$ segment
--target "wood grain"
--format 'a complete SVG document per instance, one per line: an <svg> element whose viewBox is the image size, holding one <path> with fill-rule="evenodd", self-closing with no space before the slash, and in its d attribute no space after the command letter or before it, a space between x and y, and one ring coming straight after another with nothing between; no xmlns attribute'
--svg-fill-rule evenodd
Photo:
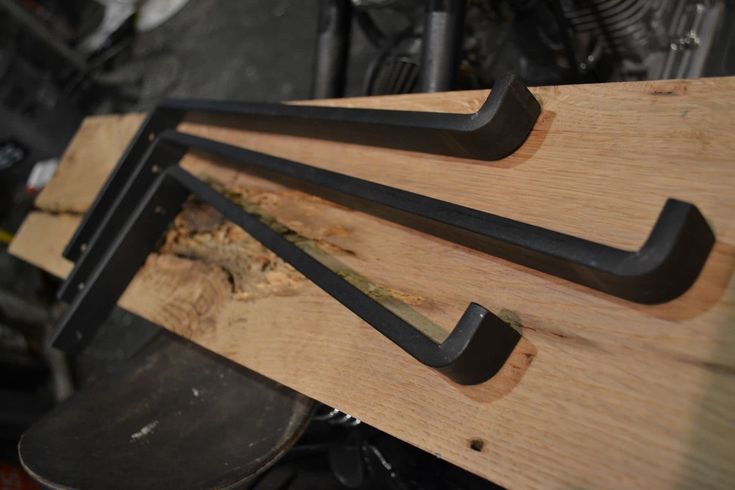
<svg viewBox="0 0 735 490"><path fill-rule="evenodd" d="M221 183L295 231L337 263L447 332L471 300L517 324L525 337L502 372L484 385L461 388L422 366L313 285L253 244L249 237L214 216L196 219L204 210L190 209L179 219L160 254L152 255L122 298L121 305L216 352L493 481L512 488L629 487L664 488L732 488L735 484L735 285L731 276L735 265L735 139L735 78L534 88L545 109L530 138L513 156L497 162L482 162L222 127L204 119L183 122L182 130L350 174L630 250L641 246L668 196L696 203L714 229L718 240L700 278L684 296L658 307L635 305L244 174L196 155L186 157L184 167ZM57 254L73 230L62 217L42 212L78 212L88 206L141 116L90 118L69 148L54 180L37 201L42 211L32 216L19 233L10 251L48 270L63 274ZM320 101L328 105L470 112L479 106L487 91ZM469 447L474 438L485 442L480 452Z"/></svg>

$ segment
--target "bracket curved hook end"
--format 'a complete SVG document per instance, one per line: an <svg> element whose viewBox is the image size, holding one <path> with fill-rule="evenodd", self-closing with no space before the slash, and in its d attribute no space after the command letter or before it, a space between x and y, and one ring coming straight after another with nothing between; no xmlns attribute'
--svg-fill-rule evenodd
<svg viewBox="0 0 735 490"><path fill-rule="evenodd" d="M446 340L438 346L444 355L443 362L433 367L455 382L465 385L479 384L488 380L498 373L505 364L521 337L520 333L507 323L482 306L471 302L455 328Z"/></svg>
<svg viewBox="0 0 735 490"><path fill-rule="evenodd" d="M464 148L466 152L474 158L484 160L498 160L510 155L525 142L541 112L541 106L539 102L523 82L512 74L507 74L496 81L488 97L481 107L469 120L468 126L463 134L458 134L457 139Z"/></svg>

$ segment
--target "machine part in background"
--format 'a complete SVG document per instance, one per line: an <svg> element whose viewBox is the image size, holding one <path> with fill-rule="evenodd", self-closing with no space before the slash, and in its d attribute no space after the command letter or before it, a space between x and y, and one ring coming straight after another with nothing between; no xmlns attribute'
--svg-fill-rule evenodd
<svg viewBox="0 0 735 490"><path fill-rule="evenodd" d="M368 63L363 85L363 93L369 95L380 95L409 93L415 90L419 75L419 54L421 46L421 35L416 30L411 16L402 11L387 16L383 10L356 9L355 14L356 23L370 43L377 51L377 55ZM393 25L393 29L378 26L374 19L379 13L382 21L391 20Z"/></svg>
<svg viewBox="0 0 735 490"><path fill-rule="evenodd" d="M419 75L419 65L409 57L395 56L380 61L370 73L370 77L367 82L365 92L369 95L384 95L410 93L415 88Z"/></svg>
<svg viewBox="0 0 735 490"><path fill-rule="evenodd" d="M562 4L565 14L575 32L581 36L591 36L602 41L605 47L619 62L619 79L693 78L702 76L706 60L712 46L712 39L722 24L725 0L565 0ZM596 63L598 54L589 49L581 63L583 69Z"/></svg>
<svg viewBox="0 0 735 490"><path fill-rule="evenodd" d="M320 0L319 5L317 39L312 95L314 99L343 97L346 78L347 61L349 56L350 34L352 19L352 5L350 0Z"/></svg>
<svg viewBox="0 0 735 490"><path fill-rule="evenodd" d="M722 1L716 2L709 0L704 0L697 2L680 2L670 25L669 34L671 39L668 52L666 51L662 62L655 58L657 65L661 66L660 71L651 71L652 78L695 78L703 75L708 58L712 58L713 43L718 30L727 25L723 20L725 6Z"/></svg>
<svg viewBox="0 0 735 490"><path fill-rule="evenodd" d="M459 59L463 38L465 14L465 0L427 0L426 5L424 31L422 45L420 84L420 92L431 92L448 91L453 89L459 63Z"/></svg>
<svg viewBox="0 0 735 490"><path fill-rule="evenodd" d="M325 422L331 425L350 427L354 427L361 424L361 420L341 411L337 409L322 405L316 409L313 418L316 421Z"/></svg>
<svg viewBox="0 0 735 490"><path fill-rule="evenodd" d="M173 334L162 331L140 352L125 362L118 373L101 378L47 414L22 436L18 450L23 465L31 475L51 488L231 488L253 479L290 449L309 424L314 402L306 397L243 367L233 363Z"/></svg>
<svg viewBox="0 0 735 490"><path fill-rule="evenodd" d="M377 51L367 71L364 93L368 95L456 89L475 89L490 86L502 73L513 72L530 85L540 85L729 75L735 72L735 62L732 55L735 33L726 28L735 22L735 2L727 0L468 0L464 2L396 0L389 2L354 1L357 25ZM461 4L465 6L464 22L460 22L461 15L451 16ZM396 18L402 19L409 24L396 27Z"/></svg>
<svg viewBox="0 0 735 490"><path fill-rule="evenodd" d="M329 408L322 406L301 438L285 456L256 480L252 486L252 490L304 490L317 488L323 490L363 489L368 490L497 490L501 487L465 471L437 457L386 434L366 424L337 424L329 423L335 419L319 420L318 415Z"/></svg>

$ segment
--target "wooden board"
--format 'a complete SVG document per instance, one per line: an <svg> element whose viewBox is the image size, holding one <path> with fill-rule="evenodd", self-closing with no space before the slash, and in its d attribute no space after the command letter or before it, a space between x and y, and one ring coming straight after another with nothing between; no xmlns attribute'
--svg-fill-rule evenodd
<svg viewBox="0 0 735 490"><path fill-rule="evenodd" d="M735 78L534 88L545 109L529 139L514 155L499 162L481 162L212 126L205 120L182 122L182 130L369 179L629 250L641 246L668 196L696 203L714 229L718 240L700 278L686 294L664 306L636 305L251 177L191 154L183 164L190 170L221 182L303 236L345 269L361 276L389 300L399 302L445 331L453 326L470 300L479 303L519 326L524 338L501 373L483 385L461 388L419 364L331 298L257 246L248 237L206 210L190 208L179 219L160 254L152 256L123 296L121 305L218 353L480 475L510 488L688 488L734 488L735 480L735 287L732 274L735 263ZM86 209L141 116L88 118L66 154L56 176L37 201L40 211L29 218L10 249L14 254L61 275L69 268L57 255L73 230L63 213ZM487 91L320 101L328 105L470 112L479 106Z"/></svg>

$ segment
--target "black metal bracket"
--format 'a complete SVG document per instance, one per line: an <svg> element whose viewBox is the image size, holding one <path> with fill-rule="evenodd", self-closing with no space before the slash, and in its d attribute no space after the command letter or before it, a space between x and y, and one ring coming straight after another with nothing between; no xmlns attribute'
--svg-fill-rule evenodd
<svg viewBox="0 0 735 490"><path fill-rule="evenodd" d="M165 130L176 128L185 117L215 116L226 119L228 124L245 125L261 131L294 133L327 139L365 143L374 145L484 160L496 160L509 155L525 141L541 110L538 102L523 83L510 74L496 82L487 100L475 114L464 114L344 108L202 100L168 100L157 106L140 128L83 219L63 253L64 257L76 261L103 220L106 210L115 200L153 140Z"/></svg>
<svg viewBox="0 0 735 490"><path fill-rule="evenodd" d="M55 347L71 352L77 351L91 338L161 237L188 197L193 194L218 210L228 219L239 226L317 285L422 363L435 369L460 384L477 384L489 379L501 368L520 338L520 334L506 323L481 306L471 303L450 335L439 345L387 308L366 294L264 223L257 215L248 212L178 166L171 165L162 170L130 216L90 275L56 329L52 342ZM168 162L173 163L183 154L181 148L169 147ZM166 143L155 146L165 148Z"/></svg>
<svg viewBox="0 0 735 490"><path fill-rule="evenodd" d="M58 293L61 299L70 303L103 257L139 200L157 177L157 173L176 163L186 151L191 150L237 163L238 169L254 173L353 207L358 200L360 209L434 235L630 301L646 304L661 303L675 298L688 289L698 276L714 244L714 234L695 205L673 199L667 201L648 239L639 251L626 251L487 213L342 174L186 134L165 130L135 166L131 166L128 182L119 190L91 238L87 247Z"/></svg>

